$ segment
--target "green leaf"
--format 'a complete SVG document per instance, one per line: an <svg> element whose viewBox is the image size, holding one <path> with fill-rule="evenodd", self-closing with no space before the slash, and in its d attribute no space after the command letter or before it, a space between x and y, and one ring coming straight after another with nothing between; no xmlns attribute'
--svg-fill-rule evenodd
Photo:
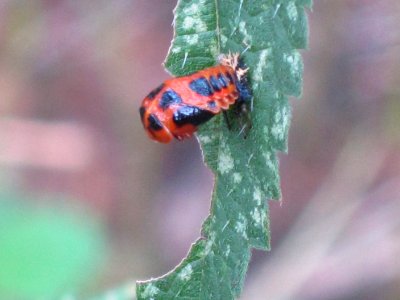
<svg viewBox="0 0 400 300"><path fill-rule="evenodd" d="M246 140L239 133L239 125L232 114L233 130L229 131L222 117L218 116L200 128L198 135L205 161L216 176L210 214L202 228L202 237L193 245L187 257L173 271L162 277L137 284L137 299L233 299L240 294L250 258L250 248L270 249L270 237L267 199L281 199L276 150L286 151L290 112L287 95L301 96L303 64L298 49L307 47L307 19L304 7L311 7L311 1L303 0L294 1L276 0L180 0L175 11L175 35L165 65L174 76L185 75L216 64L219 53L237 52L242 53L245 62L250 69L249 74L254 97L251 116L253 125Z"/></svg>

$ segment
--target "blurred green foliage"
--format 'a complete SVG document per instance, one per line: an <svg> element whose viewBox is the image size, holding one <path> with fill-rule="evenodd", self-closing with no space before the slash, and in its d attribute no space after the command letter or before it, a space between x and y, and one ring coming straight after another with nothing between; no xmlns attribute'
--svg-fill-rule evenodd
<svg viewBox="0 0 400 300"><path fill-rule="evenodd" d="M30 199L11 192L2 192L0 196L0 299L51 299L66 294L73 294L91 281L99 267L100 262L104 259L105 249L104 238L102 232L92 217L64 207L57 207L48 203L40 208L29 205ZM52 199L55 203L60 199Z"/></svg>

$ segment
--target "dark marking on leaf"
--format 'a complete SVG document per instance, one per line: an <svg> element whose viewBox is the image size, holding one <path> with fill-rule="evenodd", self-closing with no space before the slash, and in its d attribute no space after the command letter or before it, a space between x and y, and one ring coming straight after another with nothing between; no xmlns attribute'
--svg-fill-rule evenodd
<svg viewBox="0 0 400 300"><path fill-rule="evenodd" d="M191 124L192 125L197 126L204 123L213 117L215 114L207 110L204 110L199 108L195 106L183 106L178 110L174 113L173 118L174 123L178 126L183 126L187 124Z"/></svg>
<svg viewBox="0 0 400 300"><path fill-rule="evenodd" d="M189 85L192 90L201 95L206 96L211 96L213 93L213 91L208 81L205 77L201 77L192 81L191 81Z"/></svg>

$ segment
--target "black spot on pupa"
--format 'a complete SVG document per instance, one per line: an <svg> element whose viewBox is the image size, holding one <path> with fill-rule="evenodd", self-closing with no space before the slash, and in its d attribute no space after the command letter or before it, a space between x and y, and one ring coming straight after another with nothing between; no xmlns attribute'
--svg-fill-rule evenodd
<svg viewBox="0 0 400 300"><path fill-rule="evenodd" d="M140 106L139 113L140 111L140 116L143 123L143 121L144 115L146 111L146 109L142 106L141 108Z"/></svg>
<svg viewBox="0 0 400 300"><path fill-rule="evenodd" d="M192 81L191 81L189 85L192 90L201 95L206 96L211 96L213 93L213 91L208 81L205 77L201 77Z"/></svg>
<svg viewBox="0 0 400 300"><path fill-rule="evenodd" d="M216 102L212 100L210 101L208 101L208 107L213 108L217 107L216 106Z"/></svg>
<svg viewBox="0 0 400 300"><path fill-rule="evenodd" d="M234 80L232 76L229 72L226 72L225 74L228 79L230 84L233 84L234 82Z"/></svg>
<svg viewBox="0 0 400 300"><path fill-rule="evenodd" d="M148 118L149 124L149 129L156 131L162 130L163 126L160 120L154 114L150 114Z"/></svg>
<svg viewBox="0 0 400 300"><path fill-rule="evenodd" d="M195 106L183 106L178 110L174 113L173 118L174 123L178 126L183 126L187 124L191 124L192 125L197 126L204 123L210 119L214 116L214 113L210 112L211 111L201 109Z"/></svg>
<svg viewBox="0 0 400 300"><path fill-rule="evenodd" d="M170 89L163 93L163 94L160 101L159 106L160 107L165 110L166 109L172 104L177 104L182 103L182 100L180 96L174 91Z"/></svg>
<svg viewBox="0 0 400 300"><path fill-rule="evenodd" d="M218 73L218 80L223 88L226 88L228 86L228 82L227 82L225 77L224 75L220 73L219 75Z"/></svg>
<svg viewBox="0 0 400 300"><path fill-rule="evenodd" d="M153 100L157 95L163 88L164 87L164 83L162 83L162 84L150 92L147 96L148 99Z"/></svg>
<svg viewBox="0 0 400 300"><path fill-rule="evenodd" d="M222 86L221 86L219 81L215 76L211 76L209 80L211 85L215 92L216 90L217 92L221 90Z"/></svg>

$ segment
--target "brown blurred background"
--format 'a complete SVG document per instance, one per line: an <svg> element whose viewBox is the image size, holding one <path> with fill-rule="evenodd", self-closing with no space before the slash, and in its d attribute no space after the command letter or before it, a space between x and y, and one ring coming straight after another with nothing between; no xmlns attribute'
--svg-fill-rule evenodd
<svg viewBox="0 0 400 300"><path fill-rule="evenodd" d="M145 279L161 275L172 269L185 255L193 241L198 237L201 224L208 212L213 176L202 164L201 154L195 139L164 145L154 143L146 137L139 119L138 108L144 95L168 76L161 65L167 53L173 33L171 25L175 0L53 1L2 0L0 6L0 298L26 299L27 295L95 295L138 279ZM400 299L400 2L396 0L336 0L316 2L310 15L310 50L303 51L305 68L304 93L300 101L293 99L293 115L288 155L280 154L283 201L271 203L272 252L254 252L242 299L361 299ZM47 277L56 278L59 269L66 270L49 288Z"/></svg>

